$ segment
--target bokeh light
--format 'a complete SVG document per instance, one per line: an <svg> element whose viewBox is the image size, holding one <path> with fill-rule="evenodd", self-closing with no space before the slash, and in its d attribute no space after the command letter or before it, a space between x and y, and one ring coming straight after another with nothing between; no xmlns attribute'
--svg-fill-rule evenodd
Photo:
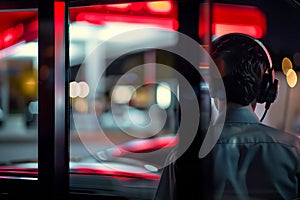
<svg viewBox="0 0 300 200"><path fill-rule="evenodd" d="M89 86L86 82L82 81L83 82L79 82L78 85L80 89L80 91L78 95L79 97L84 98L88 96L89 92Z"/></svg>
<svg viewBox="0 0 300 200"><path fill-rule="evenodd" d="M115 86L112 92L112 101L119 104L126 104L130 101L134 94L135 90L136 89L132 86L120 85L116 86Z"/></svg>
<svg viewBox="0 0 300 200"><path fill-rule="evenodd" d="M157 88L156 95L156 99L158 106L164 109L168 108L170 106L171 102L171 91L170 87L168 83L160 83Z"/></svg>
<svg viewBox="0 0 300 200"><path fill-rule="evenodd" d="M288 70L292 69L293 67L292 63L290 59L286 57L284 57L282 61L282 70L285 75L287 75Z"/></svg>
<svg viewBox="0 0 300 200"><path fill-rule="evenodd" d="M78 84L76 83L78 82L72 81L74 82L70 82L70 85L69 94L71 98L75 98L79 95L80 91L80 88Z"/></svg>
<svg viewBox="0 0 300 200"><path fill-rule="evenodd" d="M89 109L88 102L84 99L80 98L76 98L74 101L74 107L77 112L82 113L87 113Z"/></svg>
<svg viewBox="0 0 300 200"><path fill-rule="evenodd" d="M293 88L297 83L297 76L296 72L292 69L289 69L286 74L286 79L289 86L289 87Z"/></svg>
<svg viewBox="0 0 300 200"><path fill-rule="evenodd" d="M78 83L79 82L73 81L71 82L70 83L70 87L69 92L70 90L69 94L71 98L75 98L77 97L84 98L88 96L89 92L89 86L86 82L82 81Z"/></svg>

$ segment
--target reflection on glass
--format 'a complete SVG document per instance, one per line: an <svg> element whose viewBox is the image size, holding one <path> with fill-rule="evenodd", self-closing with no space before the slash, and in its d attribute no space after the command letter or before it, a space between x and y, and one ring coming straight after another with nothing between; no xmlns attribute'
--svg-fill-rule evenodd
<svg viewBox="0 0 300 200"><path fill-rule="evenodd" d="M175 121L176 115L175 111L177 107L176 90L178 86L175 75L158 63L173 67L174 57L157 50L161 48L170 47L176 43L177 15L176 4L170 1L162 1L160 2L141 2L70 8L70 18L72 22L70 26L70 42L71 78L70 82L71 120L71 153L70 171L74 175L79 173L96 178L104 184L95 184L91 183L90 187L106 194L118 194L129 198L146 199L151 198L159 180L162 166L166 157L172 148L176 146L177 142ZM150 49L144 47L148 45L153 45L158 48ZM76 180L71 180L71 185L77 184ZM80 187L86 187L83 183ZM134 190L138 187L139 191Z"/></svg>

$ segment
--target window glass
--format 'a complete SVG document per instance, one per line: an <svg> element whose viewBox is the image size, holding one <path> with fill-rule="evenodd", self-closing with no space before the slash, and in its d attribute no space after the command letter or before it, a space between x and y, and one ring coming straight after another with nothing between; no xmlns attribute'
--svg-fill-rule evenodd
<svg viewBox="0 0 300 200"><path fill-rule="evenodd" d="M25 171L34 176L37 174L36 166L37 158L37 143L38 123L37 119L38 109L38 69L37 62L38 42L37 38L38 32L38 20L37 11L26 10L8 11L0 11L1 20L0 25L0 143L0 154L1 172L12 172L7 175L14 175L18 176ZM26 165L17 165L19 163L26 163ZM27 170L31 168L36 168L33 170Z"/></svg>
<svg viewBox="0 0 300 200"><path fill-rule="evenodd" d="M205 118L200 118L204 125L209 124L210 110L210 98L207 84L196 85L194 81L198 82L197 72L190 70L188 60L173 48L182 40L180 32L189 34L206 48L212 39L227 33L234 32L246 33L262 41L270 51L276 76L280 83L278 96L262 123L300 135L300 111L297 101L299 97L299 85L297 81L300 66L299 31L296 25L299 18L299 3L295 1L238 1L218 0L201 4L199 8L199 16L194 18L182 1L167 1L151 1L130 2L115 4L101 4L89 5L89 1L84 2L70 1L71 5L76 3L85 5L70 7L69 12L70 66L66 67L69 76L70 126L70 190L113 196L124 196L134 199L151 199L156 189L166 157L178 144L178 131L184 120L190 120L188 124L192 126L200 119L188 117L181 118L179 98L189 97L189 90L180 87L180 75L184 75L195 91L204 90L207 95L201 98ZM26 176L37 177L38 146L37 142L38 130L38 54L38 16L37 10L23 10L0 11L0 29L0 176L5 178ZM265 108L263 104L257 104L256 111L258 117L262 116ZM197 66L205 72L209 65L206 59ZM184 49L188 54L193 55L193 49Z"/></svg>
<svg viewBox="0 0 300 200"><path fill-rule="evenodd" d="M296 7L280 0L276 6L279 10L275 12L269 2L263 3L253 1L248 2L213 1L211 5L204 2L199 8L199 15L194 23L191 18L178 19L180 14L190 16L181 2L181 8L177 1L163 1L159 2L142 2L70 7L70 99L71 111L70 152L71 190L92 189L101 193L137 198L151 199L160 178L161 168L165 159L169 153L176 145L178 141L177 133L182 119L179 114L178 97L185 97L185 90L178 85L178 73L186 75L193 80L193 72L188 70L176 71L183 68L187 65L167 50L176 45L180 37L177 31L181 31L197 37L203 42L205 49L212 39L227 33L234 32L246 33L263 42L270 50L276 72L276 78L280 80L280 93L277 100L270 109L264 123L280 129L299 133L299 127L297 127L299 111L295 108L297 96L297 73L292 73L290 62L285 58L285 67L281 68L285 54L290 59L296 71L299 64L298 59L297 47L288 48L280 44L281 32L280 26L284 25L273 18L284 8L284 12L292 8L294 14L298 12ZM205 117L200 121L207 125L210 114L210 96L207 92L201 103ZM96 178L102 184L82 184L82 177L88 178ZM263 115L264 105L258 105L256 111L259 117ZM198 67L205 71L208 67L208 62L200 62ZM207 90L206 83L196 86L202 89ZM277 115L273 113L281 113L284 109L283 115ZM277 38L275 43L271 38ZM190 55L194 52L189 49ZM286 40L290 37L284 36Z"/></svg>
<svg viewBox="0 0 300 200"><path fill-rule="evenodd" d="M175 60L173 55L164 50L176 44L178 39L178 12L176 3L168 1L160 2L141 2L117 4L85 6L70 8L70 84L69 82L71 112L70 151L71 191L86 188L104 194L116 195L140 199L151 199L160 178L160 170L168 153L177 143L176 133L177 129L178 87L174 65ZM87 178L96 178L98 183L82 184L82 173Z"/></svg>

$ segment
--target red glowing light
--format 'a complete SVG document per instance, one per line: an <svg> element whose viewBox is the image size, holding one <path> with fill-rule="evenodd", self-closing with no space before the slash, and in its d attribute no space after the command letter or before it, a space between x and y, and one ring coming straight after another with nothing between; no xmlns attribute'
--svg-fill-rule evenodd
<svg viewBox="0 0 300 200"><path fill-rule="evenodd" d="M8 47L14 44L19 42L24 33L24 26L23 24L19 24L15 26L7 29L0 33L0 49L3 49Z"/></svg>
<svg viewBox="0 0 300 200"><path fill-rule="evenodd" d="M144 2L134 2L136 3L132 3L130 7L131 10L137 12L135 11L139 11L143 9L144 7Z"/></svg>
<svg viewBox="0 0 300 200"><path fill-rule="evenodd" d="M26 42L32 40L37 39L37 32L38 34L37 25L33 28L31 25L33 21L37 21L37 12L2 12L4 13L0 13L0 18L6 20L3 20L0 24L0 50L5 49L9 47L11 47L21 42L21 41Z"/></svg>
<svg viewBox="0 0 300 200"><path fill-rule="evenodd" d="M116 146L114 150L112 152L112 156L114 157L118 157L123 156L129 153L133 153L146 152L153 151L158 149L175 147L178 143L178 139L175 135L170 137L162 137L146 140L148 139L137 140L126 143L123 145Z"/></svg>
<svg viewBox="0 0 300 200"><path fill-rule="evenodd" d="M11 29L9 30L5 33L4 34L3 41L5 46L9 46L10 44L11 43L12 43L14 37L13 36L13 32L12 34Z"/></svg>
<svg viewBox="0 0 300 200"><path fill-rule="evenodd" d="M92 24L101 25L105 25L106 22L119 22L130 23L141 24L148 25L146 24L157 26L157 27L175 30L179 29L178 28L178 22L176 19L170 18L162 18L143 16L136 16L130 15L132 16L126 15L111 14L91 13L81 13L77 15L76 20L77 21L84 21Z"/></svg>
<svg viewBox="0 0 300 200"><path fill-rule="evenodd" d="M121 4L110 4L105 6L108 10L123 11L127 11L129 9L130 5L130 3L123 3Z"/></svg>
<svg viewBox="0 0 300 200"><path fill-rule="evenodd" d="M260 38L262 37L264 33L261 27L259 26L252 25L238 24L223 24L213 23L212 25L213 35L219 36L222 35L232 32L235 32L247 34L252 36L256 38Z"/></svg>
<svg viewBox="0 0 300 200"><path fill-rule="evenodd" d="M220 4L216 3L212 5L212 20L211 18L212 24L212 35L217 37L224 34L229 33L235 32L244 33L250 35L255 38L260 38L264 36L266 32L266 18L263 12L254 6L247 6L228 4ZM202 38L206 34L208 34L208 26L205 26L206 19L203 14L209 8L205 5L200 8L199 32L199 36Z"/></svg>
<svg viewBox="0 0 300 200"><path fill-rule="evenodd" d="M64 23L64 10L65 6L64 2L55 2L54 12L55 16L54 20L55 22L55 28L58 27L63 27ZM55 29L56 32L58 33L63 30L59 30Z"/></svg>
<svg viewBox="0 0 300 200"><path fill-rule="evenodd" d="M54 26L55 38L55 57L58 58L63 54L63 50L64 46L63 47L64 35L64 30L65 26L64 22L65 10L65 2L61 2L57 1L54 4L54 20L55 28ZM55 67L60 65L61 64L59 58L57 61L56 59Z"/></svg>
<svg viewBox="0 0 300 200"><path fill-rule="evenodd" d="M37 39L38 35L38 20L36 19L32 21L31 22L26 24L24 32L24 37L25 41L31 41Z"/></svg>
<svg viewBox="0 0 300 200"><path fill-rule="evenodd" d="M106 22L114 22L133 23L147 25L153 25L157 27L170 29L173 30L178 30L177 9L176 4L170 1L155 1L151 2L139 2L119 4L113 4L102 6L92 6L76 8L70 8L70 20L73 21L87 22L93 24L102 26L106 25Z"/></svg>

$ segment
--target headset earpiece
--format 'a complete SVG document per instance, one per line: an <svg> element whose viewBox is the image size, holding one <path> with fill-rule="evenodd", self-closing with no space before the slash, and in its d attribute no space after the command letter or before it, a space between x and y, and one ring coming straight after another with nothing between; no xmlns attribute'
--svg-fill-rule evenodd
<svg viewBox="0 0 300 200"><path fill-rule="evenodd" d="M265 107L267 108L265 109L269 109L270 105L276 100L278 91L278 81L279 80L275 79L275 73L274 69L272 65L272 60L268 51L266 48L259 40L255 39L256 43L259 45L262 50L262 52L267 62L266 70L262 78L262 81L260 86L260 90L258 96L256 100L259 103L266 103Z"/></svg>
<svg viewBox="0 0 300 200"><path fill-rule="evenodd" d="M270 84L270 87L268 91L268 96L267 94L266 102L268 102L273 103L277 97L278 91L279 83L277 79L276 78L271 86Z"/></svg>
<svg viewBox="0 0 300 200"><path fill-rule="evenodd" d="M278 89L278 80L274 78L275 74L274 73L274 69L268 67L267 72L263 75L262 80L260 87L259 93L257 99L256 99L258 103L273 103L277 97Z"/></svg>

